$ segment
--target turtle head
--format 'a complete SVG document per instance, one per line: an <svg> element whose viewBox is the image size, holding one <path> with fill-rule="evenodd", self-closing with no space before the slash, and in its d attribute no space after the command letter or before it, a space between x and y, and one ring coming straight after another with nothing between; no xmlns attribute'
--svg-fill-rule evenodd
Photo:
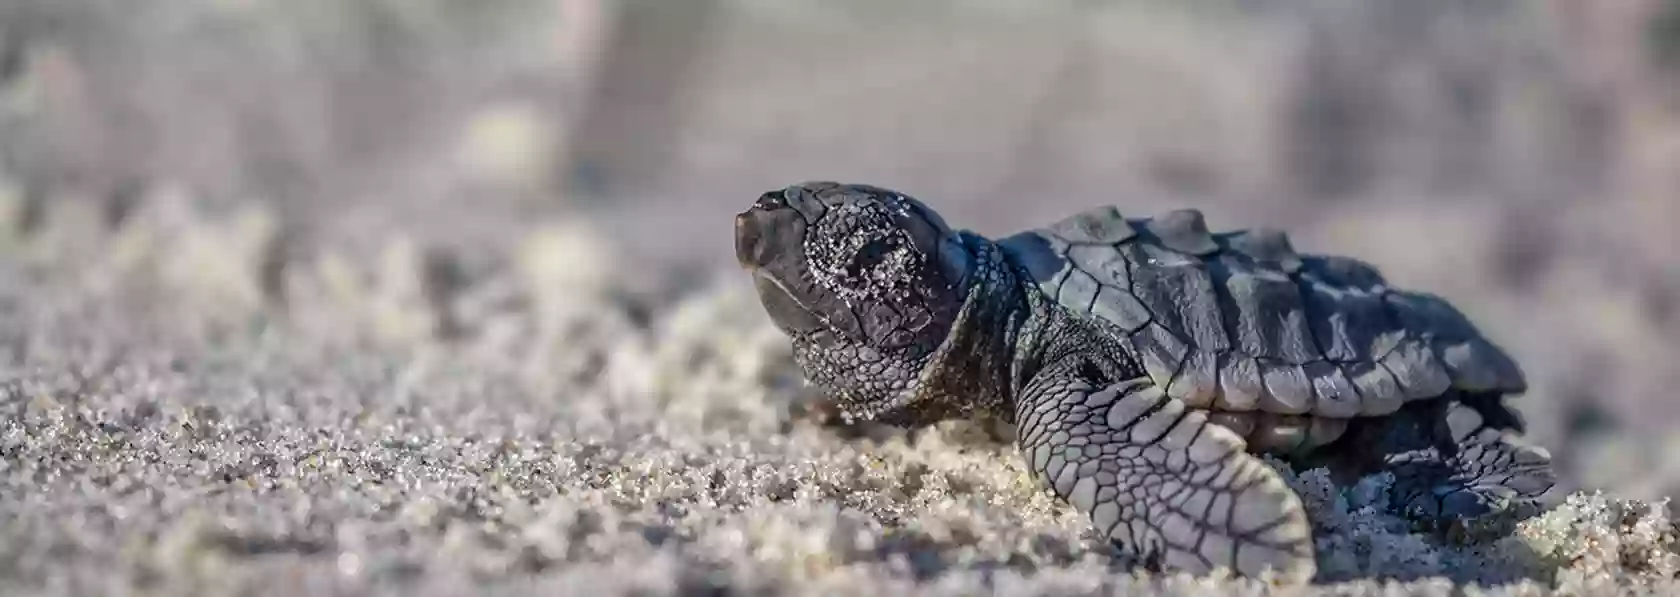
<svg viewBox="0 0 1680 597"><path fill-rule="evenodd" d="M894 191L866 185L811 181L764 193L749 210L736 215L735 236L738 262L752 274L763 306L776 325L793 339L796 357L809 380L839 395L842 403L857 403L856 414L872 414L912 390L924 363L949 334L964 301L971 256L939 215L916 199Z"/></svg>

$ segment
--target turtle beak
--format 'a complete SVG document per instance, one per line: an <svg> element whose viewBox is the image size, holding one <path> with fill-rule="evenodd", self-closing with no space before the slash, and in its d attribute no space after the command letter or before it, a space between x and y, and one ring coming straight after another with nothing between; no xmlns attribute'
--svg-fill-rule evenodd
<svg viewBox="0 0 1680 597"><path fill-rule="evenodd" d="M764 247L762 226L758 216L751 210L735 215L735 233L736 255L738 263L744 268L750 271L756 271L766 263L766 247Z"/></svg>
<svg viewBox="0 0 1680 597"><path fill-rule="evenodd" d="M783 192L775 191L764 194L750 209L735 216L735 240L737 261L744 268L754 272L770 266L782 252L800 247L799 239L804 232L804 219L797 210L791 208Z"/></svg>
<svg viewBox="0 0 1680 597"><path fill-rule="evenodd" d="M761 301L772 321L785 332L807 333L823 329L823 323L806 305L815 290L805 274L803 242L807 226L805 217L786 203L780 191L765 194L752 208L735 215L735 231L736 257L739 264L750 272Z"/></svg>

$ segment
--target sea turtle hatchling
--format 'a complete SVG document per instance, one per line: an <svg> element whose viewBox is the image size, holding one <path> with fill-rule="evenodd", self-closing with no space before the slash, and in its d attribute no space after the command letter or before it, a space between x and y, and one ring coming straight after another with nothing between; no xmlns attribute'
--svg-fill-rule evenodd
<svg viewBox="0 0 1680 597"><path fill-rule="evenodd" d="M753 276L764 309L791 341L795 363L810 382L824 390L846 417L912 428L984 412L1012 424L1033 478L1086 516L1120 553L1156 569L1205 573L1221 567L1252 577L1269 568L1283 579L1311 579L1317 571L1311 528L1301 501L1257 454L1272 454L1297 466L1326 466L1342 481L1385 470L1394 472L1391 500L1412 521L1444 528L1530 510L1555 482L1547 451L1520 443L1523 422L1501 399L1526 390L1525 378L1513 361L1439 297L1391 288L1373 267L1352 258L1295 253L1284 233L1261 228L1212 234L1198 211L1184 208L1148 218L1127 218L1112 206L1089 210L1048 226L997 240L949 227L933 209L901 193L871 185L809 182L766 193L735 219L736 257Z"/></svg>

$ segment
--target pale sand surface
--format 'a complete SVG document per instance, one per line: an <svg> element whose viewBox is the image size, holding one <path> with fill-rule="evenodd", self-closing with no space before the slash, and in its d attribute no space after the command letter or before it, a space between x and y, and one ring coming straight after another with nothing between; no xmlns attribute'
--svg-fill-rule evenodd
<svg viewBox="0 0 1680 597"><path fill-rule="evenodd" d="M112 228L86 203L49 204L26 233L8 218L0 272L0 589L7 595L445 595L468 594L1245 595L1266 593L1257 581L1146 577L1115 565L1081 518L1032 485L1013 450L971 426L850 437L793 419L803 393L787 362L786 347L734 271L669 285L648 282L659 270L616 262L607 239L591 240L588 224L513 225L475 250L449 249L457 268L441 267L426 238L381 231L295 242L277 258L275 220L260 208L209 213L164 197L150 201ZM1337 490L1311 474L1295 479L1319 528L1321 584L1274 591L1302 595L1608 594L1676 591L1675 527L1662 506L1579 493L1513 535L1469 546L1444 546L1380 514L1383 479Z"/></svg>

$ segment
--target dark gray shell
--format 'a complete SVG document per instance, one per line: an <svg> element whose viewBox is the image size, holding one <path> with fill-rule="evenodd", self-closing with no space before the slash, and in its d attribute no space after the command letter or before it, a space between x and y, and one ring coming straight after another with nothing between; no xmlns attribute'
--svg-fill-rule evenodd
<svg viewBox="0 0 1680 597"><path fill-rule="evenodd" d="M1129 219L1111 206L1086 211L1042 229L1022 232L999 243L1020 258L1045 293L1072 311L1109 321L1155 383L1190 406L1223 411L1254 411L1342 418L1391 414L1407 401L1436 398L1450 389L1519 393L1527 390L1524 374L1508 355L1488 340L1457 310L1437 296L1392 289L1373 266L1348 257L1296 254L1284 232L1261 228L1210 234L1199 210L1179 209L1152 218Z"/></svg>

